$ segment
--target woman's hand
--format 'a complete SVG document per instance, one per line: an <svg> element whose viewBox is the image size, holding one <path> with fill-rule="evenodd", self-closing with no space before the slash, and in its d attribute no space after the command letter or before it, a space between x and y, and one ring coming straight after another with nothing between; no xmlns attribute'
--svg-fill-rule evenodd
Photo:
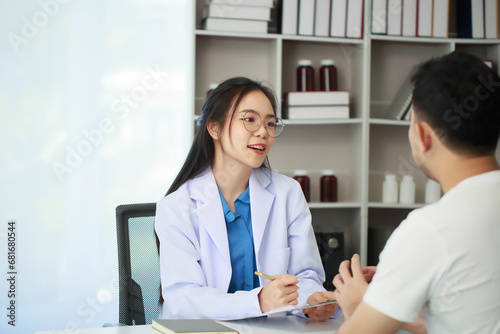
<svg viewBox="0 0 500 334"><path fill-rule="evenodd" d="M290 305L297 305L298 301L297 299L299 295L297 291L298 289L298 281L295 275L272 275L278 279L269 282L263 287L258 296L261 310L264 313L271 311L275 309Z"/></svg>
<svg viewBox="0 0 500 334"><path fill-rule="evenodd" d="M317 321L324 321L328 319L335 314L338 305L339 304L336 303L332 304L304 309L303 312L311 319ZM308 297L307 303L310 303L334 298L334 293L329 291L322 291L324 292L317 291Z"/></svg>

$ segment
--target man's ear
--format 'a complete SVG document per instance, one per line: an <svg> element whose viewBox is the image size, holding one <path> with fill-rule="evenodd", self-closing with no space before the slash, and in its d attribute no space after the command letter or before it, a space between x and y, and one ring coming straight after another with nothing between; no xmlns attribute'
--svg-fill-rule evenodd
<svg viewBox="0 0 500 334"><path fill-rule="evenodd" d="M220 126L218 122L209 122L207 125L207 129L209 133L214 140L218 140L219 138L220 130Z"/></svg>
<svg viewBox="0 0 500 334"><path fill-rule="evenodd" d="M437 143L433 140L438 138L433 128L426 122L422 122L420 123L416 123L415 125L416 137L418 141L418 145L424 154L425 153L433 149Z"/></svg>

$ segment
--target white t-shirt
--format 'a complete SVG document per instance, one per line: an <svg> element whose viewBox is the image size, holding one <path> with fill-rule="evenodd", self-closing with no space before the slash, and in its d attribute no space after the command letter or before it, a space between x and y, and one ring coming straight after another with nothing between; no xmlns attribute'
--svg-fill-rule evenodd
<svg viewBox="0 0 500 334"><path fill-rule="evenodd" d="M500 171L494 171L468 178L460 183L441 198L439 202L411 212L390 237L381 255L376 274L363 299L368 304L384 314L403 322L411 322L418 319L418 314L422 313L427 325L428 333L500 333Z"/></svg>

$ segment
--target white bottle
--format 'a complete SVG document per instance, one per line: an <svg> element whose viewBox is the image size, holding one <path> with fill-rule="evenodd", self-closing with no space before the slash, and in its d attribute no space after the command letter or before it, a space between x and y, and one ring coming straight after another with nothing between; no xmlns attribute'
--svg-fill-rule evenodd
<svg viewBox="0 0 500 334"><path fill-rule="evenodd" d="M426 184L425 195L425 203L432 203L436 202L440 199L441 195L441 187L439 183L433 180L429 179L428 180Z"/></svg>
<svg viewBox="0 0 500 334"><path fill-rule="evenodd" d="M383 203L397 203L398 197L398 185L395 174L387 174L383 183L383 200L382 198Z"/></svg>
<svg viewBox="0 0 500 334"><path fill-rule="evenodd" d="M413 180L413 176L409 175L404 175L402 181L400 185L400 203L407 204L413 204L415 201L415 184Z"/></svg>

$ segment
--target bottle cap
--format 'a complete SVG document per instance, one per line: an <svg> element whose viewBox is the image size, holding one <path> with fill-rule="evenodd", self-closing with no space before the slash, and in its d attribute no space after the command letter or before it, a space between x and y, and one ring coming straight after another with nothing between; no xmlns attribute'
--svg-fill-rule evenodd
<svg viewBox="0 0 500 334"><path fill-rule="evenodd" d="M322 170L322 175L327 176L333 176L334 174L334 170L328 169L324 170Z"/></svg>
<svg viewBox="0 0 500 334"><path fill-rule="evenodd" d="M335 64L333 59L322 59L320 63L322 67L323 66L330 66Z"/></svg>
<svg viewBox="0 0 500 334"><path fill-rule="evenodd" d="M385 177L386 180L394 180L396 179L396 175L394 174L386 174Z"/></svg>
<svg viewBox="0 0 500 334"><path fill-rule="evenodd" d="M217 83L210 83L209 85L209 89L211 90L217 88L219 84Z"/></svg>
<svg viewBox="0 0 500 334"><path fill-rule="evenodd" d="M305 170L295 170L294 173L295 176L307 176L307 171Z"/></svg>
<svg viewBox="0 0 500 334"><path fill-rule="evenodd" d="M411 181L413 180L413 176L411 175L404 175L403 177L403 181Z"/></svg>
<svg viewBox="0 0 500 334"><path fill-rule="evenodd" d="M312 61L309 59L301 59L299 60L298 61L298 65L301 66L312 66Z"/></svg>

